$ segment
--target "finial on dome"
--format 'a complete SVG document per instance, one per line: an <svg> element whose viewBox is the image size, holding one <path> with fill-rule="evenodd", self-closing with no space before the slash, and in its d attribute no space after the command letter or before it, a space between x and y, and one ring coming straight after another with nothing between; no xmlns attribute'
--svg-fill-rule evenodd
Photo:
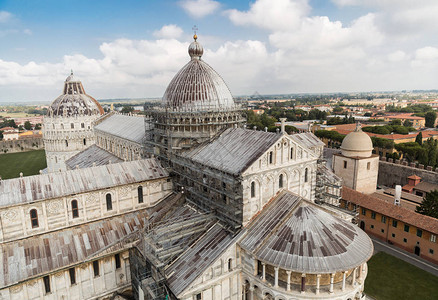
<svg viewBox="0 0 438 300"><path fill-rule="evenodd" d="M203 53L203 49L202 45L198 42L197 41L197 37L198 39L196 32L198 29L196 25L191 29L194 31L194 37L193 35L194 40L189 46L188 52L191 58L194 59L201 59L201 57Z"/></svg>
<svg viewBox="0 0 438 300"><path fill-rule="evenodd" d="M360 122L357 122L356 125L356 127L354 131L356 132L361 131L362 131Z"/></svg>
<svg viewBox="0 0 438 300"><path fill-rule="evenodd" d="M192 29L194 32L194 36L193 37L196 42L197 39L197 34L196 34L198 29L196 25L195 24L192 28Z"/></svg>
<svg viewBox="0 0 438 300"><path fill-rule="evenodd" d="M69 75L73 75L73 70L71 68L71 74Z"/></svg>

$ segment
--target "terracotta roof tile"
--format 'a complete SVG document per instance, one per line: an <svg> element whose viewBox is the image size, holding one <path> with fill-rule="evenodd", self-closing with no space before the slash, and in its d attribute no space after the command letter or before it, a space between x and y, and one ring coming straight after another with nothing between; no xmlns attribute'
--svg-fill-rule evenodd
<svg viewBox="0 0 438 300"><path fill-rule="evenodd" d="M401 207L390 204L375 197L370 195L367 195L351 189L343 185L342 192L342 199L382 214L395 219L430 232L434 234L438 234L438 219L420 214Z"/></svg>

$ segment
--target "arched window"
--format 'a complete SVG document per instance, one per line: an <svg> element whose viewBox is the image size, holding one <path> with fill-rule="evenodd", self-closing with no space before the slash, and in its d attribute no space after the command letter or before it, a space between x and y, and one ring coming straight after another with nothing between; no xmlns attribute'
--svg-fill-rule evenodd
<svg viewBox="0 0 438 300"><path fill-rule="evenodd" d="M83 142L83 144L86 145L86 139L84 137Z"/></svg>
<svg viewBox="0 0 438 300"><path fill-rule="evenodd" d="M106 201L107 211L113 210L112 209L112 197L110 193L107 193L106 196Z"/></svg>
<svg viewBox="0 0 438 300"><path fill-rule="evenodd" d="M77 200L72 200L71 204L72 212L72 217L74 218L78 218L79 216L78 204Z"/></svg>
<svg viewBox="0 0 438 300"><path fill-rule="evenodd" d="M273 162L273 153L271 150L269 153L269 164L272 164Z"/></svg>
<svg viewBox="0 0 438 300"><path fill-rule="evenodd" d="M81 123L81 128L85 128L85 124L83 123Z"/></svg>
<svg viewBox="0 0 438 300"><path fill-rule="evenodd" d="M38 214L36 209L32 209L31 211L30 209L30 216L32 228L36 228L39 227L38 220Z"/></svg>
<svg viewBox="0 0 438 300"><path fill-rule="evenodd" d="M143 190L142 186L139 186L138 189L138 203L143 203Z"/></svg>
<svg viewBox="0 0 438 300"><path fill-rule="evenodd" d="M230 259L232 258L228 259L228 271L232 271L232 259Z"/></svg>
<svg viewBox="0 0 438 300"><path fill-rule="evenodd" d="M294 149L292 146L290 149L290 159L293 159Z"/></svg>
<svg viewBox="0 0 438 300"><path fill-rule="evenodd" d="M279 188L283 188L283 174L280 174L279 179Z"/></svg>
<svg viewBox="0 0 438 300"><path fill-rule="evenodd" d="M61 124L61 129L64 129L64 124Z"/></svg>
<svg viewBox="0 0 438 300"><path fill-rule="evenodd" d="M254 198L256 193L255 192L255 182L253 182L255 181L251 182L251 198Z"/></svg>
<svg viewBox="0 0 438 300"><path fill-rule="evenodd" d="M305 169L304 180L306 182L308 182L308 168Z"/></svg>
<svg viewBox="0 0 438 300"><path fill-rule="evenodd" d="M74 123L71 123L71 129L74 129Z"/></svg>
<svg viewBox="0 0 438 300"><path fill-rule="evenodd" d="M65 140L66 147L68 147L68 142L69 141Z"/></svg>

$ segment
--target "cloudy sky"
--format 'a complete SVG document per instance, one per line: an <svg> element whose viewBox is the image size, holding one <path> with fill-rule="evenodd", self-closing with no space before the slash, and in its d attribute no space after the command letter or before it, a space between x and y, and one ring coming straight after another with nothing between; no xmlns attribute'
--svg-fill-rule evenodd
<svg viewBox="0 0 438 300"><path fill-rule="evenodd" d="M438 89L438 0L256 0L250 1L178 0L126 0L122 1L108 0L0 0L0 101L52 100L61 93L62 83L73 68L76 76L81 79L88 94L98 99L161 97L167 85L175 74L189 59L187 48L193 37L192 27L197 24L199 41L205 47L203 59L219 72L228 84L233 95L252 94L256 91L262 94L310 92L343 92L424 89Z"/></svg>

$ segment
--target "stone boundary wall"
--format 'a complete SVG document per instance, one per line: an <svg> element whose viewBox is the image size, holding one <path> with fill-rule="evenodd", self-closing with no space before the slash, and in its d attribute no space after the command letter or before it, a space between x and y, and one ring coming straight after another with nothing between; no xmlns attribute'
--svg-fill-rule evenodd
<svg viewBox="0 0 438 300"><path fill-rule="evenodd" d="M34 150L39 150L44 149L44 144L41 136L37 138L26 138L15 140L9 140L5 141L5 140L0 141L0 154L11 153L24 152Z"/></svg>
<svg viewBox="0 0 438 300"><path fill-rule="evenodd" d="M407 177L415 174L423 179L420 180L432 183L438 183L438 168L435 170L429 166L425 167L425 166L421 164L411 163L410 164L406 161L394 160L390 158L387 162L386 157L381 157L379 163L378 181L378 185L384 185L389 187L393 187L398 184L403 186L408 183Z"/></svg>

